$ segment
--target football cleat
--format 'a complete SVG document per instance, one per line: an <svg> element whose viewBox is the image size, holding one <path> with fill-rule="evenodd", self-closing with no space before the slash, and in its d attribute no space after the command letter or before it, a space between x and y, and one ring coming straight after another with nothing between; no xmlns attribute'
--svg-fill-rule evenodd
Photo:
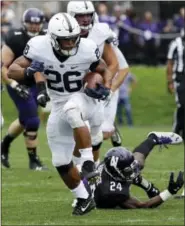
<svg viewBox="0 0 185 226"><path fill-rule="evenodd" d="M155 187L151 182L149 186L149 187L146 192L147 192L148 197L151 198L152 198L159 195L160 193L159 189Z"/></svg>
<svg viewBox="0 0 185 226"><path fill-rule="evenodd" d="M34 156L36 157L30 159L29 164L29 168L32 170L39 171L43 171L48 170L48 168L42 164L43 163L39 160L38 156Z"/></svg>
<svg viewBox="0 0 185 226"><path fill-rule="evenodd" d="M95 203L94 199L93 199L90 194L89 197L87 199L77 198L77 201L72 214L75 215L83 215L89 212L94 209L95 209L96 206Z"/></svg>
<svg viewBox="0 0 185 226"><path fill-rule="evenodd" d="M161 145L174 144L178 144L182 143L183 139L178 134L171 132L158 132L152 131L154 132L150 132L147 137L152 137L150 138L156 139L154 140L158 143L157 144Z"/></svg>
<svg viewBox="0 0 185 226"><path fill-rule="evenodd" d="M117 147L122 145L122 139L119 131L116 127L115 125L115 130L112 136L111 137L111 142L113 147Z"/></svg>
<svg viewBox="0 0 185 226"><path fill-rule="evenodd" d="M9 159L8 158L8 154L3 154L2 152L1 157L1 162L4 167L9 168L10 168Z"/></svg>
<svg viewBox="0 0 185 226"><path fill-rule="evenodd" d="M4 167L9 168L10 168L9 159L9 146L5 146L4 142L2 140L1 145L1 162Z"/></svg>

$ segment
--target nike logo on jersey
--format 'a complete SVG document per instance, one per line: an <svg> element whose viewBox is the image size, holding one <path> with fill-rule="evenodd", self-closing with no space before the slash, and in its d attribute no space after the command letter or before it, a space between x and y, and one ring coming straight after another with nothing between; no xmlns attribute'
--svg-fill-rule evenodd
<svg viewBox="0 0 185 226"><path fill-rule="evenodd" d="M85 206L87 207L83 207L81 208L82 212L86 212L85 211L89 206L91 202L91 201Z"/></svg>
<svg viewBox="0 0 185 226"><path fill-rule="evenodd" d="M71 66L71 69L74 69L78 67L79 66Z"/></svg>

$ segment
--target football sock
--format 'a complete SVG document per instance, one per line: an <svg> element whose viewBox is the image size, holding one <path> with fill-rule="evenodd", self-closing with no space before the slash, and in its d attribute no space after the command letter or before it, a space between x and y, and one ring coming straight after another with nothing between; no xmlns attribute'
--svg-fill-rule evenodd
<svg viewBox="0 0 185 226"><path fill-rule="evenodd" d="M157 143L156 140L150 137L148 138L139 145L139 146L134 149L133 153L136 152L138 152L144 155L145 157L146 158L150 152L151 150L152 152L152 150L156 144Z"/></svg>
<svg viewBox="0 0 185 226"><path fill-rule="evenodd" d="M2 142L2 143L5 147L9 147L12 142L15 138L15 137L9 134L7 134L4 138Z"/></svg>
<svg viewBox="0 0 185 226"><path fill-rule="evenodd" d="M86 189L84 184L81 180L80 183L76 188L71 190L71 191L74 195L77 199L78 198L87 199L89 195L89 194Z"/></svg>
<svg viewBox="0 0 185 226"><path fill-rule="evenodd" d="M27 146L28 155L30 159L30 160L34 159L37 155L36 147L32 148L28 148Z"/></svg>

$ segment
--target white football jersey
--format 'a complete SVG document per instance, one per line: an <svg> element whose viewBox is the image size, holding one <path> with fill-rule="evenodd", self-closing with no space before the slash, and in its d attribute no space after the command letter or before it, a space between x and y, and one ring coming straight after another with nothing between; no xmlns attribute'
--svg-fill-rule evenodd
<svg viewBox="0 0 185 226"><path fill-rule="evenodd" d="M121 52L118 47L118 41L116 33L111 30L108 24L104 23L95 23L90 32L89 31L88 39L90 39L94 41L97 45L98 46L100 51L100 55L102 56L105 42L111 43L117 57L119 64L119 69L121 69L128 68L128 64L124 56Z"/></svg>
<svg viewBox="0 0 185 226"><path fill-rule="evenodd" d="M100 51L100 55L102 56L104 48L104 45L106 41L110 43L111 43L114 37L113 34L113 32L108 25L109 24L103 23L95 23L91 30L90 31L88 37L88 39L92 39L97 45L98 46Z"/></svg>
<svg viewBox="0 0 185 226"><path fill-rule="evenodd" d="M24 51L24 56L32 60L36 60L44 63L45 70L44 75L47 81L48 92L52 102L60 102L67 101L70 96L75 92L83 92L83 79L86 73L88 72L91 65L96 62L100 59L100 53L98 48L96 44L92 40L88 39L81 38L78 49L76 55L68 57L66 61L62 62L57 58L53 51L49 36L45 35L46 36L38 36L33 38L28 42L26 47Z"/></svg>

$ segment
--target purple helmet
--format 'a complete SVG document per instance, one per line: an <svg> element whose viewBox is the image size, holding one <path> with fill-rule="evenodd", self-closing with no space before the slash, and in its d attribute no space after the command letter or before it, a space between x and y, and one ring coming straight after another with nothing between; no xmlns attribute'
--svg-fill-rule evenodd
<svg viewBox="0 0 185 226"><path fill-rule="evenodd" d="M45 20L44 13L40 10L36 8L29 8L23 13L23 17L22 19L24 27L28 35L32 37L38 35L41 30L43 26L43 24Z"/></svg>

